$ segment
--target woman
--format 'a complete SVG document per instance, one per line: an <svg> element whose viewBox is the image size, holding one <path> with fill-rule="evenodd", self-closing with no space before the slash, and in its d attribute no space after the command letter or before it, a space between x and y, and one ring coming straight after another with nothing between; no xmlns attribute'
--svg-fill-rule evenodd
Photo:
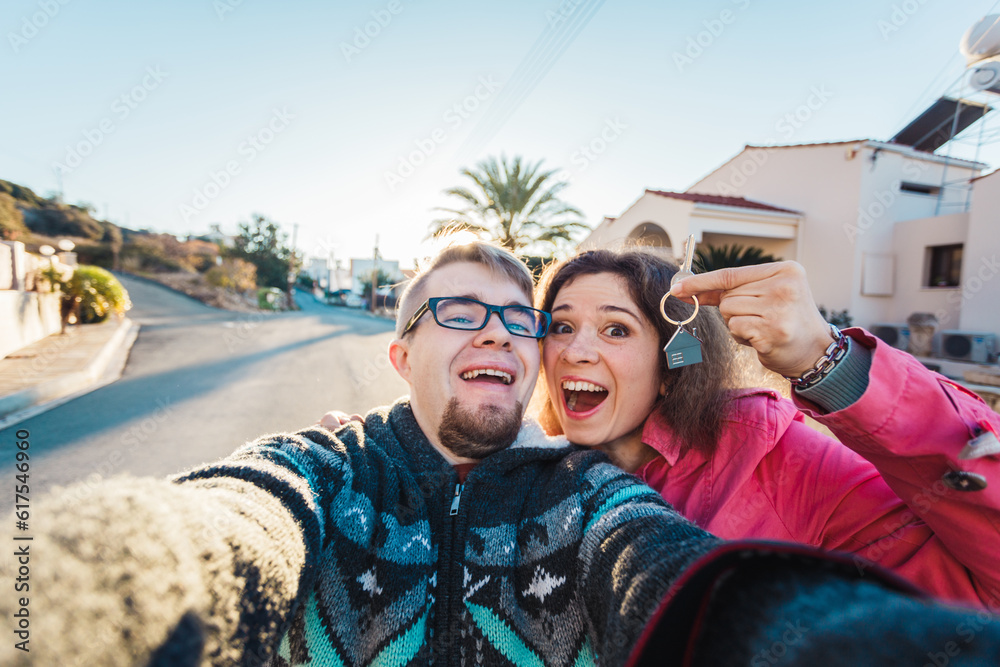
<svg viewBox="0 0 1000 667"><path fill-rule="evenodd" d="M549 401L541 419L549 432L562 433L573 443L602 448L617 465L639 476L692 521L723 538L777 539L851 552L891 569L946 600L993 607L1000 604L1000 465L995 454L959 460L958 453L980 454L966 444L982 431L981 443L1000 431L1000 417L972 394L925 369L919 362L859 329L848 329L844 343L847 353L826 376L795 390L791 401L768 389L740 389L733 338L754 348L764 367L791 378L801 377L828 351L835 336L817 311L800 265L788 262L696 275L679 282L672 293L687 299L697 296L702 307L690 325L702 342L703 362L669 370L662 349L677 328L663 319L659 307L677 267L649 251L589 251L548 268L540 286L537 306L552 313L553 323L543 345L543 366ZM670 296L663 301L664 313L676 322L692 316L695 307ZM826 424L843 445L806 425L803 414Z"/></svg>

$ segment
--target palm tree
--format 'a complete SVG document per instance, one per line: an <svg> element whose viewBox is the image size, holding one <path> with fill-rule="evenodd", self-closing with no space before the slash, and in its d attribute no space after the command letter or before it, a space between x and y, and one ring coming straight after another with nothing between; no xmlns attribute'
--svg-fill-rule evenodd
<svg viewBox="0 0 1000 667"><path fill-rule="evenodd" d="M765 254L763 249L753 246L745 247L739 244L717 246L707 246L696 249L693 265L701 272L705 272L725 268L746 266L778 261L773 255Z"/></svg>
<svg viewBox="0 0 1000 667"><path fill-rule="evenodd" d="M450 188L444 193L459 199L465 205L460 208L437 208L454 216L431 222L431 236L440 236L459 230L467 230L491 239L515 253L529 245L550 243L554 245L557 240L570 240L574 231L589 227L578 219L583 216L579 210L559 199L558 195L569 183L553 178L557 170L545 171L541 169L542 161L532 164L523 162L519 155L509 162L502 155L498 161L494 156L483 161L473 170L464 168L459 172L473 182L471 186Z"/></svg>

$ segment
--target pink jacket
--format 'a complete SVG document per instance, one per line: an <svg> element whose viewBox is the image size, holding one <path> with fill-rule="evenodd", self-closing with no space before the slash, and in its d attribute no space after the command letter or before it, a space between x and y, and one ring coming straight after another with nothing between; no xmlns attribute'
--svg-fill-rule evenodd
<svg viewBox="0 0 1000 667"><path fill-rule="evenodd" d="M767 389L736 391L728 424L715 453L708 457L692 450L682 455L683 445L656 413L645 422L642 440L661 454L635 473L692 521L721 537L783 540L855 553L892 570L943 599L996 609L1000 602L1000 459L996 454L962 461L956 457L980 427L1000 435L1000 418L975 395L923 367L916 359L883 343L861 329L844 332L873 351L869 386L862 398L845 410L822 415L801 399L790 401ZM956 491L941 480L950 469L980 473L989 483L982 491ZM804 424L803 412L828 427L845 446Z"/></svg>

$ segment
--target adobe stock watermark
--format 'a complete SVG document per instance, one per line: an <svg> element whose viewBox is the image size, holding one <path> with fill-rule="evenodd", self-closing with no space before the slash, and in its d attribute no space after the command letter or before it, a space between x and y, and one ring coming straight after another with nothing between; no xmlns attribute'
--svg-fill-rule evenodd
<svg viewBox="0 0 1000 667"><path fill-rule="evenodd" d="M151 414L135 424L120 436L117 448L108 453L104 461L99 465L82 481L72 486L67 490L66 497L70 497L78 502L86 501L105 479L117 473L127 460L145 443L164 426L166 422L174 417L174 410L170 402L170 397L156 399L157 408Z"/></svg>
<svg viewBox="0 0 1000 667"><path fill-rule="evenodd" d="M71 145L66 146L65 155L62 162L54 162L52 166L65 176L83 164L84 159L92 154L96 148L126 120L148 97L150 93L159 87L170 74L157 65L147 67L141 81L114 99L110 106L111 115L103 117L95 126L84 129L82 133L82 139Z"/></svg>
<svg viewBox="0 0 1000 667"><path fill-rule="evenodd" d="M547 10L545 13L546 20L550 27L554 27L565 21L573 15L585 0L562 0L556 10Z"/></svg>
<svg viewBox="0 0 1000 667"><path fill-rule="evenodd" d="M833 97L833 93L823 84L810 87L810 93L803 104L799 105L791 112L786 113L775 125L775 130L779 133L781 140L788 141Z"/></svg>
<svg viewBox="0 0 1000 667"><path fill-rule="evenodd" d="M395 372L387 350L383 350L368 358L360 371L351 373L353 383L356 391L367 388L377 381L386 370ZM449 279L439 286L441 294L460 294L468 288L459 279Z"/></svg>
<svg viewBox="0 0 1000 667"><path fill-rule="evenodd" d="M720 11L716 17L701 21L704 29L688 37L686 46L683 51L674 51L672 56L679 73L683 73L685 68L689 67L709 49L713 46L716 41L724 32L728 26L736 22L739 14L728 8ZM740 11L745 10L751 5L751 0L732 0L732 4L736 5Z"/></svg>
<svg viewBox="0 0 1000 667"><path fill-rule="evenodd" d="M60 13L62 7L68 5L72 0L38 0L39 11L22 17L20 28L17 32L9 31L7 37L12 49L15 54L31 40L39 34L42 29L48 25L51 20Z"/></svg>
<svg viewBox="0 0 1000 667"><path fill-rule="evenodd" d="M378 354L373 358L368 360L360 372L352 374L352 380L356 391L367 388L377 380L386 370L393 370L392 364L389 358L388 353L383 351Z"/></svg>
<svg viewBox="0 0 1000 667"><path fill-rule="evenodd" d="M612 119L606 119L601 131L585 145L579 147L571 156L571 162L576 165L579 171L584 171L593 162L608 149L608 145L615 142L628 127L619 117Z"/></svg>
<svg viewBox="0 0 1000 667"><path fill-rule="evenodd" d="M943 307L935 313L939 326L943 327L951 319L953 310L959 308L962 303L970 300L1000 273L1000 259L995 253L990 257L982 256L979 263L973 272L971 269L962 281L961 290L951 290L945 301L952 308Z"/></svg>
<svg viewBox="0 0 1000 667"><path fill-rule="evenodd" d="M226 15L232 12L243 4L244 0L213 0L213 8L219 20L224 21Z"/></svg>
<svg viewBox="0 0 1000 667"><path fill-rule="evenodd" d="M811 86L805 101L780 117L775 123L774 130L783 142L789 142L801 128L805 126L835 95L825 84ZM716 187L719 196L737 196L739 191L768 161L770 154L770 148L759 148L747 151L742 159L733 161L729 166L726 180L718 183ZM765 140L763 144L775 144L779 141L773 137Z"/></svg>
<svg viewBox="0 0 1000 667"><path fill-rule="evenodd" d="M798 620L793 623L789 621L785 622L786 630L781 634L781 639L774 642L769 648L758 653L751 659L751 667L769 667L778 663L788 652L789 648L802 642L805 634L811 629Z"/></svg>
<svg viewBox="0 0 1000 667"><path fill-rule="evenodd" d="M219 197L223 191L231 185L233 179L241 173L244 166L253 162L276 138L280 134L286 130L295 116L284 108L273 110L271 118L259 129L246 137L237 147L236 152L241 159L230 159L218 169L209 171L209 180L203 186L195 188L190 203L181 203L178 207L178 211L184 222L188 222L194 217L208 208L212 201Z"/></svg>
<svg viewBox="0 0 1000 667"><path fill-rule="evenodd" d="M235 322L229 322L225 323L226 329L223 339L229 353L235 352L237 348L248 341L253 337L253 333L265 318L264 312L257 311L246 315Z"/></svg>
<svg viewBox="0 0 1000 667"><path fill-rule="evenodd" d="M963 647L970 645L981 632L990 624L996 621L997 615L1000 611L1000 604L997 603L999 591L992 589L986 598L985 609L976 610L975 617L971 617L972 609L966 610L967 618L959 623L955 629L956 640L947 641L938 651L931 651L927 653L928 662L924 663L924 667L947 667L955 662L954 659L961 655Z"/></svg>
<svg viewBox="0 0 1000 667"><path fill-rule="evenodd" d="M867 205L858 208L858 215L855 223L844 223L842 229L848 240L852 244L856 243L857 238L886 218L900 194L903 179L894 179L889 187L875 192ZM908 162L903 165L904 176L913 180L918 180L929 167L926 163Z"/></svg>
<svg viewBox="0 0 1000 667"><path fill-rule="evenodd" d="M390 0L384 8L371 11L372 20L367 22L362 26L355 26L352 42L342 41L339 46L342 54L348 64L355 57L361 54L372 42L376 38L392 23L393 17L399 15L404 9L401 0Z"/></svg>
<svg viewBox="0 0 1000 667"><path fill-rule="evenodd" d="M476 87L472 93L453 105L443 113L442 120L446 126L438 126L424 137L413 141L415 148L406 154L399 156L397 165L394 170L384 172L384 179L391 192L393 191L416 171L449 137L449 131L455 131L479 109L482 105L501 88L501 84L494 80L492 76L480 76Z"/></svg>
<svg viewBox="0 0 1000 667"><path fill-rule="evenodd" d="M73 346L74 340L72 335L53 336L54 344L49 347L44 348L41 353L34 357L29 365L21 365L19 371L19 379L23 382L35 377L56 362L62 357L63 353Z"/></svg>
<svg viewBox="0 0 1000 667"><path fill-rule="evenodd" d="M898 31L926 4L927 0L904 0L903 2L892 5L892 11L887 19L878 19L876 25L884 41L888 41L889 35Z"/></svg>

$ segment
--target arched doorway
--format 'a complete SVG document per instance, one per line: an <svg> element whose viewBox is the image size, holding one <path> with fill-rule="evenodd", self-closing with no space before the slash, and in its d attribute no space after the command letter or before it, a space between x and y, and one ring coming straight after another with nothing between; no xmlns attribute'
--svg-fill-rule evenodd
<svg viewBox="0 0 1000 667"><path fill-rule="evenodd" d="M645 222L638 225L629 233L628 238L629 242L644 246L648 246L660 248L670 248L672 245L670 237L664 229L657 224L652 222Z"/></svg>

